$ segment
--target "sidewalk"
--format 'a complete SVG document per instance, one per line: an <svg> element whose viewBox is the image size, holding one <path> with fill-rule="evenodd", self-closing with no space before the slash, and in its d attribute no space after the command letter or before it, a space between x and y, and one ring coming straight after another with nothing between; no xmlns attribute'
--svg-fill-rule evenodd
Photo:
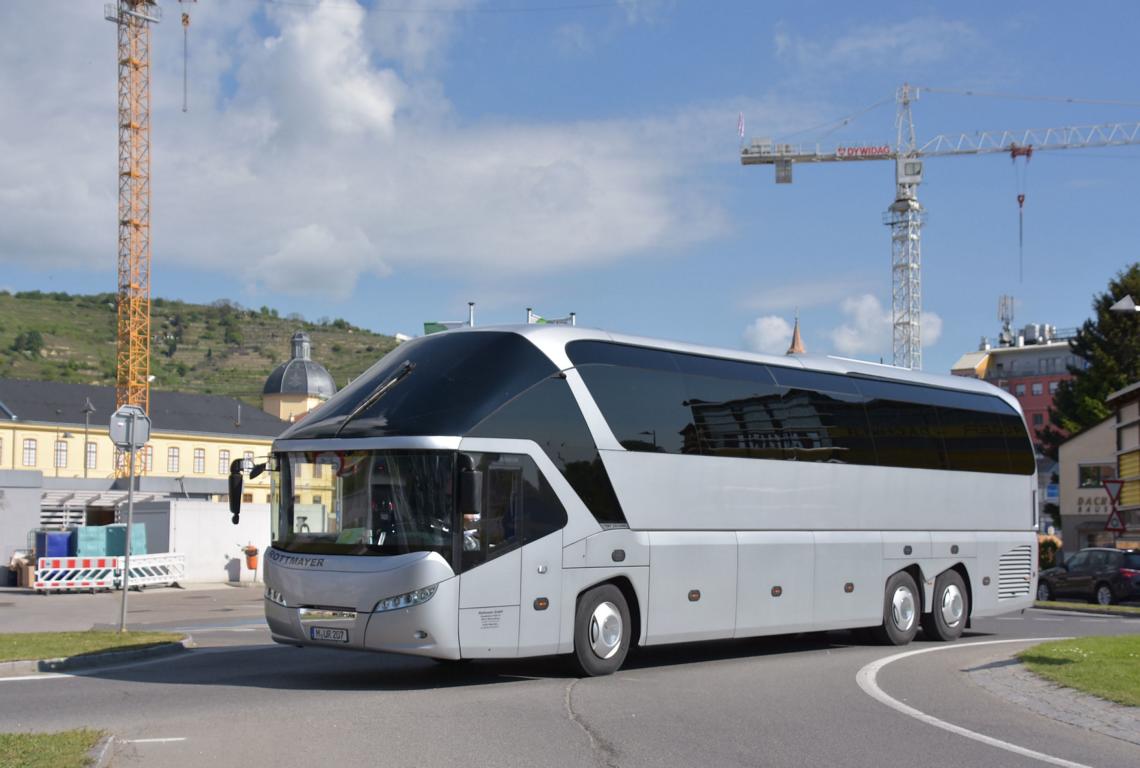
<svg viewBox="0 0 1140 768"><path fill-rule="evenodd" d="M222 584L196 584L181 588L153 588L129 594L127 608L127 628L137 630L155 630L200 622L209 623L238 621L254 623L264 618L263 585L250 583L248 589L244 584L232 587ZM0 591L0 632L85 631L94 628L118 627L122 592L38 594L22 588L2 587Z"/></svg>
<svg viewBox="0 0 1140 768"><path fill-rule="evenodd" d="M1049 718L1135 744L1140 746L1140 710L1101 699L1095 696L1065 687L1036 676L1015 658L1008 658L966 670L971 680L993 694Z"/></svg>

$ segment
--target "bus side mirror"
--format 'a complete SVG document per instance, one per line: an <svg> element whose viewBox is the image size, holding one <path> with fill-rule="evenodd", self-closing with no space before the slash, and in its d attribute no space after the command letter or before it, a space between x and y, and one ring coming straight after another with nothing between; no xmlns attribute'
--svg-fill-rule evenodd
<svg viewBox="0 0 1140 768"><path fill-rule="evenodd" d="M483 486L483 473L475 470L462 470L459 476L459 510L461 515L481 515L482 510Z"/></svg>
<svg viewBox="0 0 1140 768"><path fill-rule="evenodd" d="M230 466L230 471L228 480L229 500L229 507L232 514L232 524L237 525L239 521L243 482L243 459L235 459Z"/></svg>

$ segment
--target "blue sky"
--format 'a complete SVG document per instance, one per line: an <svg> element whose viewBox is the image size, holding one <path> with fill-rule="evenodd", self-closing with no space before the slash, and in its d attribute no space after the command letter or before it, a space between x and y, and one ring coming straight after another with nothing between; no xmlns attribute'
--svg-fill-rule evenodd
<svg viewBox="0 0 1140 768"><path fill-rule="evenodd" d="M1140 7L1108 1L1093 15L1054 5L721 2L717 0L383 0L202 1L191 7L189 112L182 113L182 32L173 0L154 34L154 295L205 302L225 298L309 317L340 317L377 331L416 333L424 320L459 319L474 299L480 324L522 321L527 305L550 317L575 311L583 325L729 347L781 351L798 308L808 351L890 361L890 240L881 215L893 199L893 165L885 162L797 166L794 184L776 186L771 167L740 167L737 115L744 114L747 135L847 145L892 143L895 91L903 81L940 89L1103 100L1095 104L922 93L913 110L919 135L1140 120L1135 41ZM997 329L998 296L1016 296L1016 322L1077 326L1113 274L1138 259L1140 147L1037 153L1020 178L1008 156L931 159L919 196L929 215L923 241L924 368L941 372ZM0 288L93 292L115 290L115 36L98 3L10 0L0 6ZM1017 192L1025 192L1024 277L1018 278ZM810 129L884 102L828 136Z"/></svg>

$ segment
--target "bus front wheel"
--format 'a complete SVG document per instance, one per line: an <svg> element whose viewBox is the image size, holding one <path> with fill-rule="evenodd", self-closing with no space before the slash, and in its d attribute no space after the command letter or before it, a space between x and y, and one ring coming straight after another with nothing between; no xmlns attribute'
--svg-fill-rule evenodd
<svg viewBox="0 0 1140 768"><path fill-rule="evenodd" d="M883 622L881 626L877 627L874 634L881 643L892 645L906 645L912 640L918 629L920 613L920 603L914 579L905 571L900 571L889 578L886 585L884 597Z"/></svg>
<svg viewBox="0 0 1140 768"><path fill-rule="evenodd" d="M574 641L574 660L579 671L586 676L598 676L611 674L621 667L629 650L631 629L629 608L622 592L613 584L603 584L584 593L579 600L576 611Z"/></svg>

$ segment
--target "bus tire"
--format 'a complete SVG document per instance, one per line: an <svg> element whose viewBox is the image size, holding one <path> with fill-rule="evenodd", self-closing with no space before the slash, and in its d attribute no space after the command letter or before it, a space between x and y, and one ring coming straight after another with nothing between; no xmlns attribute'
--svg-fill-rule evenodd
<svg viewBox="0 0 1140 768"><path fill-rule="evenodd" d="M948 570L939 575L935 581L931 612L922 616L922 625L926 639L941 641L953 641L961 636L969 616L969 598L962 576L956 570Z"/></svg>
<svg viewBox="0 0 1140 768"><path fill-rule="evenodd" d="M899 646L908 644L914 637L918 629L921 603L914 580L907 572L901 571L892 575L887 581L884 596L883 620L881 625L874 629L874 636L880 643Z"/></svg>
<svg viewBox="0 0 1140 768"><path fill-rule="evenodd" d="M579 598L576 611L574 634L574 660L578 671L584 676L599 676L611 674L620 668L630 648L631 620L628 605L622 592L613 584L603 584L588 591Z"/></svg>

